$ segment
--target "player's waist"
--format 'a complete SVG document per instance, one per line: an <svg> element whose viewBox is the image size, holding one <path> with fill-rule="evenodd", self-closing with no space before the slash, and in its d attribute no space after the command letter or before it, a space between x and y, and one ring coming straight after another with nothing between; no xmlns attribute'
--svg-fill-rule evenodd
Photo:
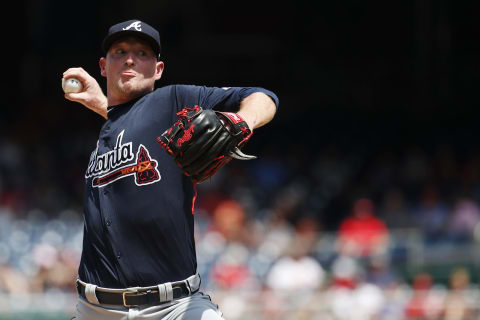
<svg viewBox="0 0 480 320"><path fill-rule="evenodd" d="M165 303L174 300L186 297L198 291L201 283L200 275L198 273L182 281L170 282L147 287L133 287L120 289L106 288L87 283L77 279L76 284L78 294L84 298L90 303L100 305L114 305L128 307L132 307L146 305L152 305Z"/></svg>

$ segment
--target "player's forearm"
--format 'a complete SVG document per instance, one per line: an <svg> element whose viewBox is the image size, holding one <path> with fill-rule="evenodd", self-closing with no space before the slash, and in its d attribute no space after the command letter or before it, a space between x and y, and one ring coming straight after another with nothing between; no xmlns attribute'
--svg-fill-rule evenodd
<svg viewBox="0 0 480 320"><path fill-rule="evenodd" d="M255 92L242 100L238 113L247 123L251 130L258 128L266 124L272 120L276 112L276 106L272 99L267 95L261 92Z"/></svg>

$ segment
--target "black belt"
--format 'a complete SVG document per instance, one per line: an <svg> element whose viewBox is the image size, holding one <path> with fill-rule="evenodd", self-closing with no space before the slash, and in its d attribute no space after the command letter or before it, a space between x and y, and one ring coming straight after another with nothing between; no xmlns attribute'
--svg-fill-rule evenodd
<svg viewBox="0 0 480 320"><path fill-rule="evenodd" d="M127 290L120 292L107 292L96 289L95 294L100 304L114 305L118 305L126 307L132 307L144 305L150 305L161 304L160 300L159 291L155 289L136 289L131 291ZM184 282L178 282L173 284L172 285L173 299L177 299L189 296L192 293ZM88 300L85 294L86 286L77 280L76 284L79 295Z"/></svg>

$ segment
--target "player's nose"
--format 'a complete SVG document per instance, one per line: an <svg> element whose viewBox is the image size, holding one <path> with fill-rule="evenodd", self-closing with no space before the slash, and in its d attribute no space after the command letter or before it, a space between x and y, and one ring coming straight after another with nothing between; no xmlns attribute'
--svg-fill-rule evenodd
<svg viewBox="0 0 480 320"><path fill-rule="evenodd" d="M128 53L127 57L126 58L125 64L129 66L131 66L135 64L134 59L133 53Z"/></svg>

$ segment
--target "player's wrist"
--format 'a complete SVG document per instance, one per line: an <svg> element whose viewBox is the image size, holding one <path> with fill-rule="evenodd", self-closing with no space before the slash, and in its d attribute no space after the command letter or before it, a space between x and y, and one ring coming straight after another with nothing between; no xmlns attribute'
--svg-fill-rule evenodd
<svg viewBox="0 0 480 320"><path fill-rule="evenodd" d="M107 114L108 102L107 97L101 93L100 93L95 100L92 107L93 111L94 111L106 118L107 118Z"/></svg>
<svg viewBox="0 0 480 320"><path fill-rule="evenodd" d="M253 130L256 128L255 125L256 124L255 117L256 116L249 113L240 111L236 113L236 114L241 117L246 124L247 124L249 129L253 132Z"/></svg>

